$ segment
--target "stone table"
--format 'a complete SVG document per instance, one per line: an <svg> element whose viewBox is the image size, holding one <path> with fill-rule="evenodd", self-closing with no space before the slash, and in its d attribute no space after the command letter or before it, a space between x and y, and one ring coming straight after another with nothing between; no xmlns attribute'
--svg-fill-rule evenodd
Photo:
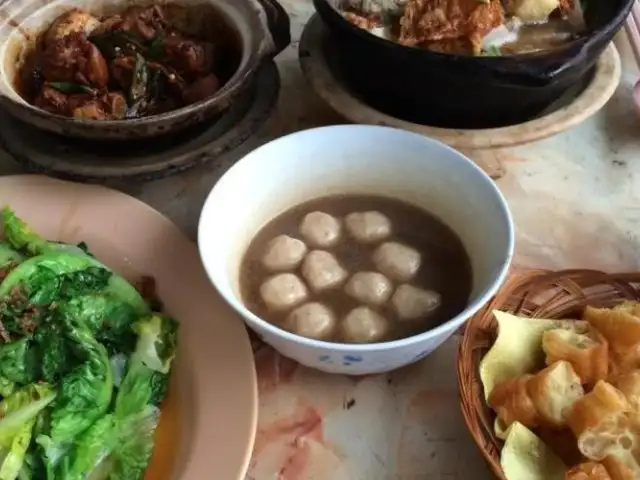
<svg viewBox="0 0 640 480"><path fill-rule="evenodd" d="M262 346L256 352L260 398L259 426L248 480L394 480L492 478L465 427L459 408L454 367L457 339L452 339L422 362L390 374L356 379L313 372ZM526 266L552 268L587 267L616 271L640 270L640 121L631 105L631 88L639 75L625 37L615 39L623 59L623 79L614 97L597 115L567 132L533 144L490 153L504 166L504 175L497 181L512 208L517 228L516 264ZM297 39L313 10L310 0L281 0L292 18L293 44L277 59L282 78L282 90L277 109L256 136L220 161L174 177L147 183L118 183L112 185L147 202L194 236L203 199L226 168L247 152L269 140L297 130L344 121L324 105L306 85L297 62ZM0 175L20 171L8 155L0 152Z"/></svg>

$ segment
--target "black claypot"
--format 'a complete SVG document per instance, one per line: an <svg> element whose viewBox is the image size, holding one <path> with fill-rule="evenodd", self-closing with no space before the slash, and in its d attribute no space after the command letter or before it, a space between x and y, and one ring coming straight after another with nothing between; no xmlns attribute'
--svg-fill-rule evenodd
<svg viewBox="0 0 640 480"><path fill-rule="evenodd" d="M635 0L586 0L585 18L590 34L551 52L500 57L476 57L437 53L403 46L372 35L346 21L336 8L341 0L314 0L315 7L329 33L329 39L333 44L337 63L349 87L373 107L397 117L417 123L450 128L488 128L521 123L535 116L557 99L569 88L582 80L589 74L597 59L622 25Z"/></svg>

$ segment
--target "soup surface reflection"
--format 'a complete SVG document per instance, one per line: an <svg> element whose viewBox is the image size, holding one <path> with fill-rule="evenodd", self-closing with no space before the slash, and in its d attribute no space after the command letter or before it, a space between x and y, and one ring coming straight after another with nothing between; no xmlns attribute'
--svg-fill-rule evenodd
<svg viewBox="0 0 640 480"><path fill-rule="evenodd" d="M470 260L460 239L446 224L426 211L398 200L380 196L334 195L313 200L297 206L283 213L264 226L251 243L242 261L240 276L241 295L245 304L254 314L279 327L300 335L321 340L349 343L374 343L407 337L430 329L458 314L466 307L472 286L472 274Z"/></svg>

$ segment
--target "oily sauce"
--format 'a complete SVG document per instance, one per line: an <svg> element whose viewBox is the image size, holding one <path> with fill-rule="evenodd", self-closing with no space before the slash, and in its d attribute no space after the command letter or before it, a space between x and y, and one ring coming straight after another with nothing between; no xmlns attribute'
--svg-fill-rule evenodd
<svg viewBox="0 0 640 480"><path fill-rule="evenodd" d="M376 310L390 321L391 327L386 341L410 336L430 329L460 313L467 305L472 286L472 273L470 259L460 239L445 223L424 210L399 200L380 196L348 195L333 195L306 202L283 213L264 226L252 241L242 261L240 276L241 296L248 309L261 318L276 325L281 325L290 311L279 312L269 311L263 301L259 292L261 284L274 273L262 266L262 258L269 242L278 235L285 234L303 241L298 229L305 215L316 210L330 214L342 221L345 215L353 212L378 211L388 217L392 224L392 234L383 241L396 241L417 249L422 255L421 266L415 277L407 283L421 288L438 292L441 296L441 303L438 309L423 320L399 322L390 302ZM342 237L336 246L325 249L334 255L350 275L362 271L377 271L372 259L373 252L383 242L367 245L358 243L347 234L343 221ZM348 296L341 287L318 293L311 292L307 301L315 301L323 303L331 308L340 320L352 309L362 304L358 301ZM293 273L304 279L299 266ZM342 341L338 334L331 341Z"/></svg>
<svg viewBox="0 0 640 480"><path fill-rule="evenodd" d="M177 456L179 452L180 424L180 419L178 407L178 403L179 395L177 382L172 378L167 395L162 404L160 419L158 426L155 433L155 440L153 452L149 467L146 471L144 476L145 480L170 480L173 476L173 472Z"/></svg>

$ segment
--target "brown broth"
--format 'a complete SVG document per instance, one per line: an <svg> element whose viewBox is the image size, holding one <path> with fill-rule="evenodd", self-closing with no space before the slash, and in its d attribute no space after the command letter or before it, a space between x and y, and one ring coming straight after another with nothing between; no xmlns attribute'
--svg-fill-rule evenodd
<svg viewBox="0 0 640 480"><path fill-rule="evenodd" d="M264 226L252 241L241 263L240 282L241 296L248 309L271 324L280 325L290 311L280 312L268 311L258 290L265 279L273 274L263 267L261 260L269 241L279 235L284 234L303 240L297 229L305 215L314 211L322 211L341 219L349 213L376 210L387 216L393 225L392 235L383 241L396 241L415 248L422 254L422 264L417 274L409 283L418 287L435 291L441 294L442 299L440 307L425 319L409 322L400 322L392 307L385 305L377 310L391 322L391 328L387 340L407 337L430 329L460 313L466 307L472 286L472 275L470 259L461 241L453 231L439 219L425 211L402 201L380 196L346 195L334 195L313 200L297 206L283 213ZM342 240L334 247L326 249L336 256L341 265L351 274L361 271L377 271L371 259L373 252L382 242L371 245L359 244L349 236L343 227ZM309 301L318 301L330 307L340 319L361 303L345 294L342 287L319 293L310 292ZM292 272L303 278L299 268ZM343 341L337 334L332 341Z"/></svg>

